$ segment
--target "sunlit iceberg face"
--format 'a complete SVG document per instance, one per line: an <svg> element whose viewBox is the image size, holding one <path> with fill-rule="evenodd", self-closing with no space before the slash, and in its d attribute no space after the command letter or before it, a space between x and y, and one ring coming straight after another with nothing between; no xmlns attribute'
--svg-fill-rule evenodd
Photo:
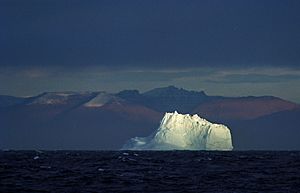
<svg viewBox="0 0 300 193"><path fill-rule="evenodd" d="M174 113L166 113L162 120L160 125L156 132L151 135L147 137L136 137L131 139L124 145L122 149L137 150L217 150L228 151L233 149L231 135L229 128L224 125L219 124L215 124L208 121L199 117L198 115L180 114L175 111Z"/></svg>

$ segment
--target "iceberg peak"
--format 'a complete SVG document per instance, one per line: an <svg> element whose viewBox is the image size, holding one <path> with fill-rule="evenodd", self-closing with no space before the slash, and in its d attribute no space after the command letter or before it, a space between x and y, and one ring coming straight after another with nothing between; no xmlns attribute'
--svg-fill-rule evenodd
<svg viewBox="0 0 300 193"><path fill-rule="evenodd" d="M233 149L232 145L231 134L229 128L224 125L212 123L200 117L196 114L192 115L188 114L181 114L176 111L173 113L166 113L162 119L159 127L153 134L147 137L136 137L131 139L124 145L122 149L137 150L220 150L227 151Z"/></svg>

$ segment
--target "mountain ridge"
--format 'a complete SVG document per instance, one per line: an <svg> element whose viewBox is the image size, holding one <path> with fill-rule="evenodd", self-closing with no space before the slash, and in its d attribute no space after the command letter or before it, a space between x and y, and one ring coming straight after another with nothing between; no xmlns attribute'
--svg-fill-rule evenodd
<svg viewBox="0 0 300 193"><path fill-rule="evenodd" d="M176 110L180 113L198 114L202 117L211 121L228 124L233 131L233 140L235 149L244 148L260 148L255 144L249 143L245 144L237 139L243 139L247 142L247 136L253 136L259 141L259 133L255 133L260 129L264 131L272 131L272 121L263 128L259 124L266 123L259 119L277 114L276 120L294 121L298 114L299 105L273 96L249 97L227 97L206 95L203 91L189 91L171 86L167 87L154 89L141 93L136 90L126 90L116 93L108 93L104 91L90 92L46 92L36 96L24 98L0 96L0 119L0 148L11 148L22 147L26 148L67 149L118 149L129 139L135 136L149 136L157 126L160 120L165 112L172 112ZM293 133L278 129L274 124L277 133L275 137L286 134L293 135ZM286 130L294 132L296 126L289 126ZM288 116L284 116L284 112L290 112ZM296 136L290 136L292 140ZM248 126L253 125L253 129Z"/></svg>

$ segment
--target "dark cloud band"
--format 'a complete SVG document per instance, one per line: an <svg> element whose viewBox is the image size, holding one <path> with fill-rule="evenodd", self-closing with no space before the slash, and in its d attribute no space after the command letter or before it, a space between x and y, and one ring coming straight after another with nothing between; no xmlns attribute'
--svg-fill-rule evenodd
<svg viewBox="0 0 300 193"><path fill-rule="evenodd" d="M0 65L27 66L49 66L53 65L68 66L79 66L83 67L92 65L126 67L168 67L233 66L247 67L264 65L296 67L300 62L300 15L298 10L300 2L295 0L280 1L256 0L243 1L231 0L202 1L190 0L185 1L171 0L162 1L158 0L148 1L131 0L127 1L118 0L110 1L56 0L52 1L48 0L43 1L31 0L26 1L16 0L2 0L0 4Z"/></svg>

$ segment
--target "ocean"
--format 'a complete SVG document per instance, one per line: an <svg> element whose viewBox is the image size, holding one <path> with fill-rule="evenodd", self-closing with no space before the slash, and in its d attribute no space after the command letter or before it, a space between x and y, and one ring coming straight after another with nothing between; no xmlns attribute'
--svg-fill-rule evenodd
<svg viewBox="0 0 300 193"><path fill-rule="evenodd" d="M233 151L229 152L209 151L0 151L0 193L27 192L100 192L115 193L119 192L134 193L157 193L161 192L176 193L200 192L225 193L266 192L295 193L300 192L300 151Z"/></svg>

